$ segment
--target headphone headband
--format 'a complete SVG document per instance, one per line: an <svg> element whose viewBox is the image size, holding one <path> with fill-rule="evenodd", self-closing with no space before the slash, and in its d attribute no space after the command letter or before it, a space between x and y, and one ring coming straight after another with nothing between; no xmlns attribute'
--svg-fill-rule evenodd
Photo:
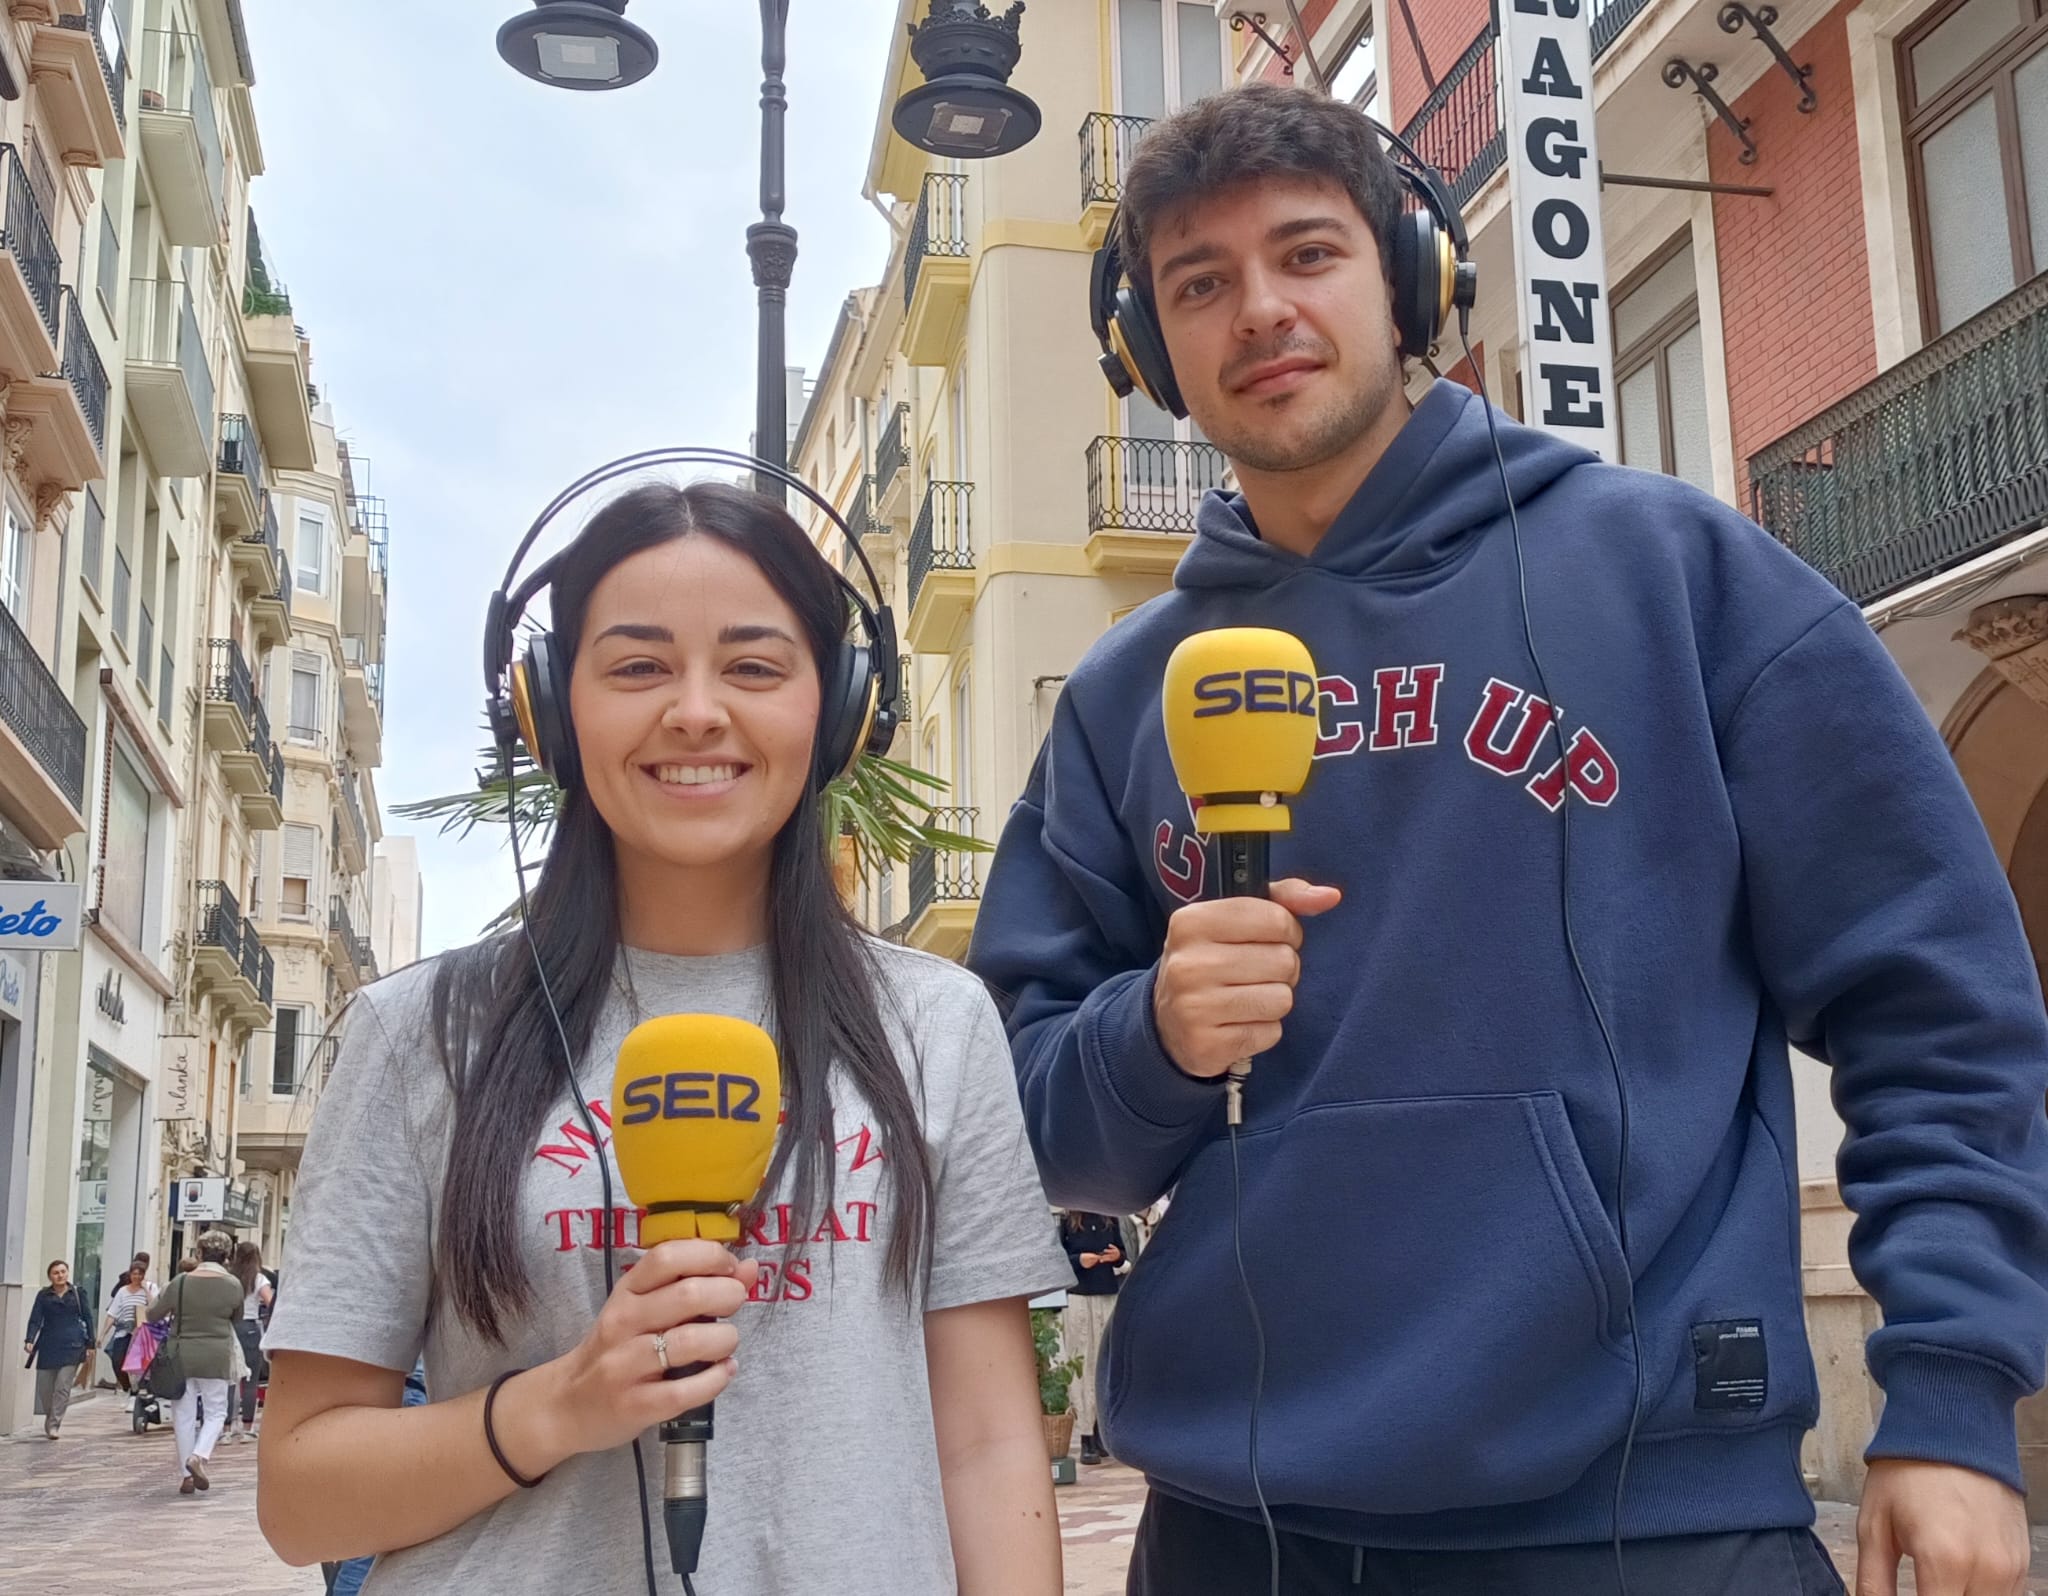
<svg viewBox="0 0 2048 1596"><path fill-rule="evenodd" d="M563 555L558 553L541 562L514 586L525 558L545 530L575 502L593 490L623 477L666 466L689 465L736 468L779 483L806 498L838 532L861 566L874 602L831 559L824 562L833 582L856 612L866 640L864 648L846 642L828 669L818 742L818 778L821 782L848 769L861 752L884 752L896 727L895 704L900 688L895 624L874 566L860 540L827 497L794 472L747 454L708 446L671 446L643 451L596 466L558 493L531 524L514 549L503 580L489 600L484 631L484 671L488 711L494 736L505 746L524 739L537 762L566 787L577 779L579 768L568 712L566 666L546 634L534 638L524 664L514 664L517 625L529 603L557 575Z"/></svg>
<svg viewBox="0 0 2048 1596"><path fill-rule="evenodd" d="M499 679L513 661L514 629L531 599L552 580L560 555L545 560L515 591L512 585L528 553L551 523L574 502L604 484L638 472L673 465L711 465L737 468L775 481L807 498L840 533L862 568L875 599L873 604L828 560L826 565L871 629L887 628L887 641L893 645L893 626L877 572L863 547L831 502L806 480L787 469L745 453L708 446L666 446L618 458L594 468L559 492L534 520L513 551L504 578L490 601L485 628L485 671L488 690L495 693Z"/></svg>

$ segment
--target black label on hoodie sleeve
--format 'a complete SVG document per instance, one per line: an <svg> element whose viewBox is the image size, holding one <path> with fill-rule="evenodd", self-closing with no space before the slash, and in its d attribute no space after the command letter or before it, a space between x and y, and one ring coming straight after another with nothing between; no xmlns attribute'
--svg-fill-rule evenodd
<svg viewBox="0 0 2048 1596"><path fill-rule="evenodd" d="M1767 1388L1767 1357L1761 1319L1743 1319L1696 1324L1692 1329L1696 1379L1695 1408L1703 1412L1760 1410L1765 1404Z"/></svg>

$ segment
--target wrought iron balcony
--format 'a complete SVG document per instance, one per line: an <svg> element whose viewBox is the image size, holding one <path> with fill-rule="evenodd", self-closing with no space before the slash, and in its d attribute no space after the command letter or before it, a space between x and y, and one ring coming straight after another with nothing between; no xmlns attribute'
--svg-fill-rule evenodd
<svg viewBox="0 0 2048 1596"><path fill-rule="evenodd" d="M857 539L882 534L886 529L876 518L874 503L874 478L870 473L859 478L846 513L847 525Z"/></svg>
<svg viewBox="0 0 2048 1596"><path fill-rule="evenodd" d="M252 723L255 706L252 673L240 646L231 638L212 639L209 644L210 665L207 697L209 702L230 705L239 713L244 729Z"/></svg>
<svg viewBox="0 0 2048 1596"><path fill-rule="evenodd" d="M919 848L913 852L909 865L910 891L910 919L912 924L937 903L977 901L981 896L975 852L948 848ZM970 837L975 835L979 815L977 807L943 807L932 810L926 817L926 826Z"/></svg>
<svg viewBox="0 0 2048 1596"><path fill-rule="evenodd" d="M1443 75L1437 86L1400 131L1404 139L1443 175L1460 210L1468 206L1504 162L1505 144L1496 89L1496 28L1490 20ZM1593 54L1596 60L1619 39L1632 20L1647 7L1648 0L1590 0Z"/></svg>
<svg viewBox="0 0 2048 1596"><path fill-rule="evenodd" d="M1114 205L1120 201L1123 173L1140 137L1151 124L1149 118L1094 111L1085 116L1079 130L1082 206L1097 204Z"/></svg>
<svg viewBox="0 0 2048 1596"><path fill-rule="evenodd" d="M330 900L329 950L338 974L346 985L352 988L375 976L366 972L374 968L374 960L365 957L369 948L369 940L355 932L345 901L338 895Z"/></svg>
<svg viewBox="0 0 2048 1596"><path fill-rule="evenodd" d="M256 1004L266 1011L272 1007L274 986L274 957L264 944L254 924L245 918L242 923L240 962L241 975L253 992Z"/></svg>
<svg viewBox="0 0 2048 1596"><path fill-rule="evenodd" d="M907 597L909 610L915 612L921 590L933 571L971 571L974 566L970 511L973 483L935 480L929 483L910 539L908 556Z"/></svg>
<svg viewBox="0 0 2048 1596"><path fill-rule="evenodd" d="M1935 341L1749 459L1753 517L1861 605L1986 552L2048 519L2048 274L2044 274Z"/></svg>
<svg viewBox="0 0 2048 1596"><path fill-rule="evenodd" d="M260 501L267 488L267 475L258 431L245 414L228 414L221 417L218 468L224 477L233 477Z"/></svg>
<svg viewBox="0 0 2048 1596"><path fill-rule="evenodd" d="M116 13L109 8L106 0L88 0L84 16L63 16L58 19L59 26L86 32L91 36L98 66L109 97L117 125L125 132L125 86L128 70L125 42L119 30ZM111 31L113 50L108 50L108 35Z"/></svg>
<svg viewBox="0 0 2048 1596"><path fill-rule="evenodd" d="M900 402L894 407L877 443L874 476L878 506L889 497L901 474L907 472L910 460L910 406L908 402Z"/></svg>
<svg viewBox="0 0 2048 1596"><path fill-rule="evenodd" d="M5 241L7 252L19 274L46 339L45 359L56 350L59 328L61 256L17 147L0 143L0 155L6 166ZM41 371L43 362L39 362L24 375ZM10 327L10 342L19 341Z"/></svg>
<svg viewBox="0 0 2048 1596"><path fill-rule="evenodd" d="M1221 487L1227 465L1220 451L1206 442L1104 436L1096 438L1086 451L1090 531L1193 534L1196 509L1204 492Z"/></svg>
<svg viewBox="0 0 2048 1596"><path fill-rule="evenodd" d="M198 882L199 906L196 933L197 945L203 949L217 949L227 954L234 970L240 971L245 937L248 933L248 923L242 913L237 897L224 881L213 880Z"/></svg>
<svg viewBox="0 0 2048 1596"><path fill-rule="evenodd" d="M924 178L906 249L904 294L906 310L914 303L917 285L926 261L935 258L965 258L969 253L965 220L966 178L965 174L929 173Z"/></svg>
<svg viewBox="0 0 2048 1596"><path fill-rule="evenodd" d="M83 813L87 728L53 674L39 657L17 619L0 606L0 718L75 812ZM55 846L69 830L69 826L41 846Z"/></svg>

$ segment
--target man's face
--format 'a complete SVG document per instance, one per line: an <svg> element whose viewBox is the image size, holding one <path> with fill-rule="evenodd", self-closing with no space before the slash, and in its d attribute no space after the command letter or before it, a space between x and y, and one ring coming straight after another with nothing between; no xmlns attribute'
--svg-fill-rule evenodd
<svg viewBox="0 0 2048 1596"><path fill-rule="evenodd" d="M1236 463L1275 473L1311 467L1335 457L1370 431L1401 392L1400 361L1380 249L1361 212L1340 185L1320 180L1288 179L1234 185L1163 220L1149 246L1158 316L1183 398L1202 431Z"/></svg>

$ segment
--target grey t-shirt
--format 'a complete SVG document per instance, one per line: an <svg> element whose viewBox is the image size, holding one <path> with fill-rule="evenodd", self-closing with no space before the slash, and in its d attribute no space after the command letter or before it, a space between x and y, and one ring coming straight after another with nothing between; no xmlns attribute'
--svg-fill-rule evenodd
<svg viewBox="0 0 2048 1596"><path fill-rule="evenodd" d="M936 1455L921 1316L883 1277L890 1227L888 1156L859 1093L836 1071L832 1091L838 1143L832 1210L799 1219L779 1197L739 1250L763 1262L756 1300L737 1315L739 1375L716 1403L716 1437L709 1447L710 1521L695 1583L700 1596L939 1596L957 1588ZM417 965L359 994L307 1140L267 1350L315 1352L406 1371L423 1348L430 1396L449 1398L483 1387L502 1369L536 1365L568 1352L586 1333L603 1301L602 1200L594 1150L565 1092L546 1117L521 1181L520 1224L536 1307L499 1348L478 1338L432 1290L432 1248L452 1105L429 1037L430 964ZM973 976L941 959L876 942L881 1016L920 1110L935 1176L935 1234L924 1311L1041 1292L1072 1282L1023 1129L1009 1052L994 1006ZM497 1589L635 1596L645 1590L632 1455L622 1448L578 1457L434 1541L380 1557L366 1589L374 1596ZM637 1020L662 1013L715 1012L773 1027L762 953L688 959L628 951L578 1078L604 1132L617 1046ZM651 1429L644 1438L659 1590L675 1591L660 1525L661 1444ZM638 1222L613 1163L614 1245L634 1246Z"/></svg>

